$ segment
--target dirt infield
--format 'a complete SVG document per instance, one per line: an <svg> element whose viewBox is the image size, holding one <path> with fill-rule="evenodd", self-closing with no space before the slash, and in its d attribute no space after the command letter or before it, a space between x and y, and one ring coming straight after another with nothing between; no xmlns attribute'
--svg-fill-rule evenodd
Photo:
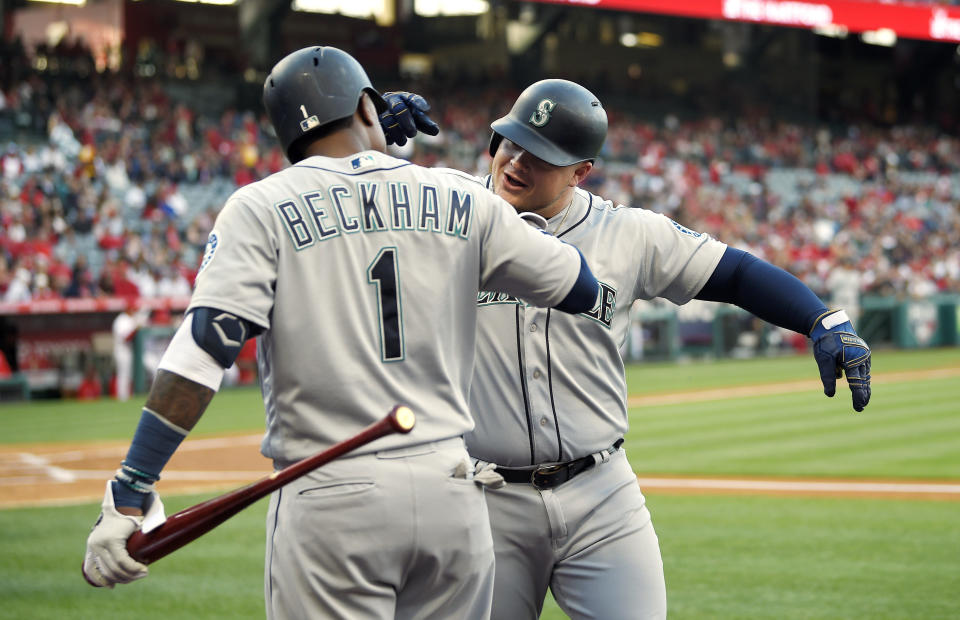
<svg viewBox="0 0 960 620"><path fill-rule="evenodd" d="M129 441L94 442L0 445L0 508L23 506L56 505L96 501L102 498L105 479L110 479L129 446ZM890 497L960 501L960 481L852 480L743 477L735 478L651 476L639 473L640 487L650 492L796 495L811 496ZM158 490L165 495L215 492L237 487L269 474L272 470L271 463L259 454L259 435L230 435L187 439L164 470ZM792 382L630 397L629 406L662 405L819 389L817 381ZM931 370L888 373L873 379L876 384L926 378L960 377L960 367Z"/></svg>
<svg viewBox="0 0 960 620"><path fill-rule="evenodd" d="M102 498L105 480L110 479L125 454L130 441L90 443L20 444L0 446L0 507L51 505L85 502ZM216 437L187 438L165 468L158 490L166 495L212 491L237 487L269 474L272 470L271 462L259 453L260 435L225 436Z"/></svg>

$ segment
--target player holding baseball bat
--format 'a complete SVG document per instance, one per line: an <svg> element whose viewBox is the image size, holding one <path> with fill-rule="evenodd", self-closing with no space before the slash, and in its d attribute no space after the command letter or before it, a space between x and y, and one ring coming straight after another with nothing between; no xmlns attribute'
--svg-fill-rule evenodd
<svg viewBox="0 0 960 620"><path fill-rule="evenodd" d="M108 481L101 514L88 539L83 573L93 585L110 587L147 576L147 566L127 553L128 538L163 518L154 483L179 444L198 421L247 338L257 336L259 376L266 414L266 433L260 449L279 471L374 423L383 403L412 403L418 410L415 432L393 434L293 479L272 493L267 518L265 593L267 618L405 618L433 616L480 619L489 617L493 583L493 544L482 485L502 483L488 468L475 472L462 436L474 426L467 403L475 345L478 290L498 291L570 314L589 311L600 287L577 249L527 226L511 206L459 172L423 168L387 155L383 125L392 131L407 121L379 95L356 59L335 48L311 46L288 55L274 67L264 83L264 104L291 167L237 190L222 209L211 232L186 315L163 356L133 440L115 480ZM429 132L432 121L416 116L416 129Z"/></svg>
<svg viewBox="0 0 960 620"><path fill-rule="evenodd" d="M153 563L208 532L248 506L254 503L273 491L332 460L389 433L395 432L406 433L411 431L416 420L413 412L405 406L397 404L385 418L369 426L357 435L343 441L320 453L302 460L286 468L243 487L190 507L172 515L156 528L147 532L143 530L135 532L128 540L126 546L131 557L144 564Z"/></svg>

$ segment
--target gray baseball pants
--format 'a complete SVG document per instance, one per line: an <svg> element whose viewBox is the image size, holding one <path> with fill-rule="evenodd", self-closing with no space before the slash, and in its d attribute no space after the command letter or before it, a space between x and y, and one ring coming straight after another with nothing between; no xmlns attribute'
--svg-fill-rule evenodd
<svg viewBox="0 0 960 620"><path fill-rule="evenodd" d="M496 564L492 620L534 620L539 617L548 586L561 608L574 620L593 618L608 620L662 619L666 617L666 590L658 539L635 475L622 448L603 462L555 488L541 491L529 484L509 483L502 489L487 489L486 496L493 527Z"/></svg>
<svg viewBox="0 0 960 620"><path fill-rule="evenodd" d="M461 438L334 460L272 494L268 513L265 572L265 600L268 620L361 619L489 618L494 575L493 545L483 490L471 480L452 477L457 464L468 458Z"/></svg>

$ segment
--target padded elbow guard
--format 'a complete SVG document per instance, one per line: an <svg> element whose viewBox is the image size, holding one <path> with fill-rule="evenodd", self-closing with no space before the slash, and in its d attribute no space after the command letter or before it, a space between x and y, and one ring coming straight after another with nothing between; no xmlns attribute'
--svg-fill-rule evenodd
<svg viewBox="0 0 960 620"><path fill-rule="evenodd" d="M213 308L205 307L199 307L192 312L193 316L191 330L193 338L199 347L208 353L224 368L229 368L233 364L247 339L256 336L262 331L260 327L231 313Z"/></svg>

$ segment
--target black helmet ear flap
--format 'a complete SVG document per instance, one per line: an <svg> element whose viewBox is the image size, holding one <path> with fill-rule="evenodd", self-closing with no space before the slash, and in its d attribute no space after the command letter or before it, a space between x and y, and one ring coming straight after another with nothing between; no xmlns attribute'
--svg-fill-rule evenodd
<svg viewBox="0 0 960 620"><path fill-rule="evenodd" d="M495 156L503 137L495 131L493 131L489 142L488 151L491 157Z"/></svg>
<svg viewBox="0 0 960 620"><path fill-rule="evenodd" d="M389 106L381 94L372 87L369 87L364 89L372 101L378 114L382 114L388 111Z"/></svg>

